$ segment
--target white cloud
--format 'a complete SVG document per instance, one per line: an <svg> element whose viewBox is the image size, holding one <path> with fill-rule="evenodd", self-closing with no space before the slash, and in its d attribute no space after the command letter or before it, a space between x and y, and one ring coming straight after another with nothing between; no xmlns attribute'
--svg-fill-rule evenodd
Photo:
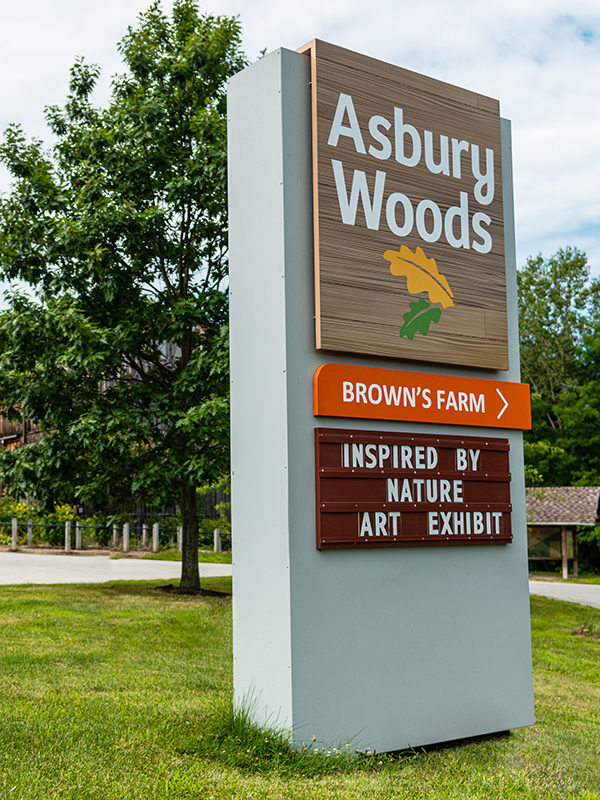
<svg viewBox="0 0 600 800"><path fill-rule="evenodd" d="M600 135L600 8L596 0L478 0L449 3L445 0L374 0L366 4L357 0L292 0L286 3L269 0L205 0L202 11L240 15L247 54L254 59L265 46L270 51L282 45L294 49L315 36L500 99L502 114L512 120L517 242L519 264L531 253L550 254L558 246L570 244L587 250L595 272L600 273L600 160L597 154ZM101 4L71 0L22 0L20 4L4 5L0 39L0 128L15 120L21 122L29 134L44 135L43 105L61 102L65 95L69 68L77 54L100 64L104 70L99 99L107 98L110 75L119 70L120 63L115 44L149 3L132 0L106 0Z"/></svg>

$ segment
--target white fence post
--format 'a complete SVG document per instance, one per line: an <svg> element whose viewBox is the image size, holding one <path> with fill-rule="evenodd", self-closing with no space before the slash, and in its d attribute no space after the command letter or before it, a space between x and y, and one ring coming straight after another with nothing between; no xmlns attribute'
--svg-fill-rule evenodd
<svg viewBox="0 0 600 800"><path fill-rule="evenodd" d="M221 529L217 528L213 531L214 535L214 552L217 553L222 551Z"/></svg>
<svg viewBox="0 0 600 800"><path fill-rule="evenodd" d="M18 521L16 518L12 518L11 523L11 543L10 550L15 552L18 548Z"/></svg>
<svg viewBox="0 0 600 800"><path fill-rule="evenodd" d="M65 545L64 549L66 553L71 553L71 520L65 520Z"/></svg>
<svg viewBox="0 0 600 800"><path fill-rule="evenodd" d="M123 552L129 552L130 548L130 523L126 521L123 525L122 542L122 548Z"/></svg>
<svg viewBox="0 0 600 800"><path fill-rule="evenodd" d="M159 552L159 523L155 522L152 527L152 552L157 553Z"/></svg>
<svg viewBox="0 0 600 800"><path fill-rule="evenodd" d="M118 528L117 524L113 524L112 527L112 547L117 550L119 542Z"/></svg>
<svg viewBox="0 0 600 800"><path fill-rule="evenodd" d="M177 548L181 553L182 549L182 538L183 540L182 531L182 526L178 526L177 529Z"/></svg>
<svg viewBox="0 0 600 800"><path fill-rule="evenodd" d="M82 528L80 520L75 521L75 550L82 550Z"/></svg>
<svg viewBox="0 0 600 800"><path fill-rule="evenodd" d="M27 544L30 548L31 547L33 543L33 523L32 518L28 519L27 528Z"/></svg>
<svg viewBox="0 0 600 800"><path fill-rule="evenodd" d="M142 524L142 547L143 549L147 548L148 544L148 531L149 527L147 523Z"/></svg>

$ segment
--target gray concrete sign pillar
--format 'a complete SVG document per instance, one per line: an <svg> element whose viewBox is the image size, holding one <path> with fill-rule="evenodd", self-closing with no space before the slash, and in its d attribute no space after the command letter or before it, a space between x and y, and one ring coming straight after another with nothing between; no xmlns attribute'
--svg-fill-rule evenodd
<svg viewBox="0 0 600 800"><path fill-rule="evenodd" d="M312 411L312 380L316 367L330 361L362 365L368 359L315 351L309 58L282 48L232 78L229 95L232 499L234 579L234 702L249 705L258 721L290 727L294 741L353 741L354 745L387 751L532 725L533 711L522 443L521 432L396 422L384 423L388 431L509 437L514 541L507 545L316 551L314 427L382 429L381 421L314 418ZM505 373L464 370L469 376L519 380L509 123L503 122L502 133L511 370ZM416 365L385 359L370 360L379 367L414 370ZM451 375L452 370L425 364L427 371Z"/></svg>

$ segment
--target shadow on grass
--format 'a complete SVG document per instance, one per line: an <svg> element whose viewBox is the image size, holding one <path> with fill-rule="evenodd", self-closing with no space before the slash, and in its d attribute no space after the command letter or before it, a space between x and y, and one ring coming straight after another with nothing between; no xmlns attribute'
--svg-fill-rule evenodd
<svg viewBox="0 0 600 800"><path fill-rule="evenodd" d="M232 591L232 580L230 576L202 578L201 586L204 591L199 594L187 594L178 592L176 587L171 584L165 585L164 580L140 581L112 581L103 583L85 584L58 584L45 586L49 591L58 590L62 587L68 586L70 590L80 591L84 590L88 595L97 594L113 597L142 597L159 601L169 598L180 600L188 599L195 600L204 597L212 597L230 600ZM20 591L29 588L33 591L39 592L40 586L30 586L32 587L22 586L14 587Z"/></svg>
<svg viewBox="0 0 600 800"><path fill-rule="evenodd" d="M204 586L198 589L187 589L180 586L169 583L155 587L160 591L173 595L203 597L213 597L225 599L230 597L231 593L224 592L211 589Z"/></svg>

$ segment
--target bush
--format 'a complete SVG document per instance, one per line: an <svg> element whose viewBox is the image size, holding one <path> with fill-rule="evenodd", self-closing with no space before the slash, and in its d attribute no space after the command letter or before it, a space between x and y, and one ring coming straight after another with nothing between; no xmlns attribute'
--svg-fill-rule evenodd
<svg viewBox="0 0 600 800"><path fill-rule="evenodd" d="M19 522L27 522L28 519L36 517L39 511L37 503L32 503L28 505L25 501L17 500L10 497L2 497L0 500L0 520L4 522L17 518Z"/></svg>
<svg viewBox="0 0 600 800"><path fill-rule="evenodd" d="M120 535L123 523L132 519L128 513L113 514L109 516L99 513L87 518L82 518L75 507L65 503L55 503L52 512L42 513L37 502L27 502L4 496L0 501L0 522L6 523L0 529L0 545L7 545L11 544L10 521L15 517L19 522L19 538L21 542L25 540L27 520L31 519L34 524L33 533L33 543L60 547L64 546L65 522L70 519L74 536L75 522L80 521L83 527L82 532L83 544L109 547L112 542L112 526L116 524ZM199 531L198 542L201 549L213 550L213 530L219 527L224 538L223 545L225 550L230 549L230 541L229 502L222 502L215 506L219 516L215 519L199 518ZM176 546L177 529L181 524L181 518L178 513L167 517L156 514L149 514L146 519L150 536L152 524L158 521L160 533L159 543L160 549ZM225 487L223 481L214 486L202 488L206 491ZM132 526L131 533L133 547L139 531ZM199 499L203 497L202 490L199 494Z"/></svg>
<svg viewBox="0 0 600 800"><path fill-rule="evenodd" d="M19 523L18 533L21 541L25 539L27 532L27 523L30 518L33 523L33 544L47 544L53 546L64 546L64 539L65 521L72 520L74 530L74 522L78 520L85 526L90 525L97 526L91 539L95 542L107 538L104 518L98 514L88 518L81 518L78 514L76 509L68 504L55 504L52 513L40 513L39 505L35 502L27 502L4 496L0 501L0 521L7 524L15 517ZM9 529L8 533L5 525L0 530L0 544L10 545L12 537Z"/></svg>
<svg viewBox="0 0 600 800"><path fill-rule="evenodd" d="M223 549L227 550L231 549L231 527L230 514L231 504L229 499L215 504L214 508L218 515L215 519L203 518L199 519L199 547L212 550L214 541L213 536L215 529L219 529L223 538ZM216 483L203 486L198 489L199 508L204 508L204 501L209 492L217 492L223 496L230 497L230 477L228 474L221 477Z"/></svg>
<svg viewBox="0 0 600 800"><path fill-rule="evenodd" d="M597 525L592 528L588 527L580 527L577 534L579 566L581 571L586 572L600 572L600 525Z"/></svg>

